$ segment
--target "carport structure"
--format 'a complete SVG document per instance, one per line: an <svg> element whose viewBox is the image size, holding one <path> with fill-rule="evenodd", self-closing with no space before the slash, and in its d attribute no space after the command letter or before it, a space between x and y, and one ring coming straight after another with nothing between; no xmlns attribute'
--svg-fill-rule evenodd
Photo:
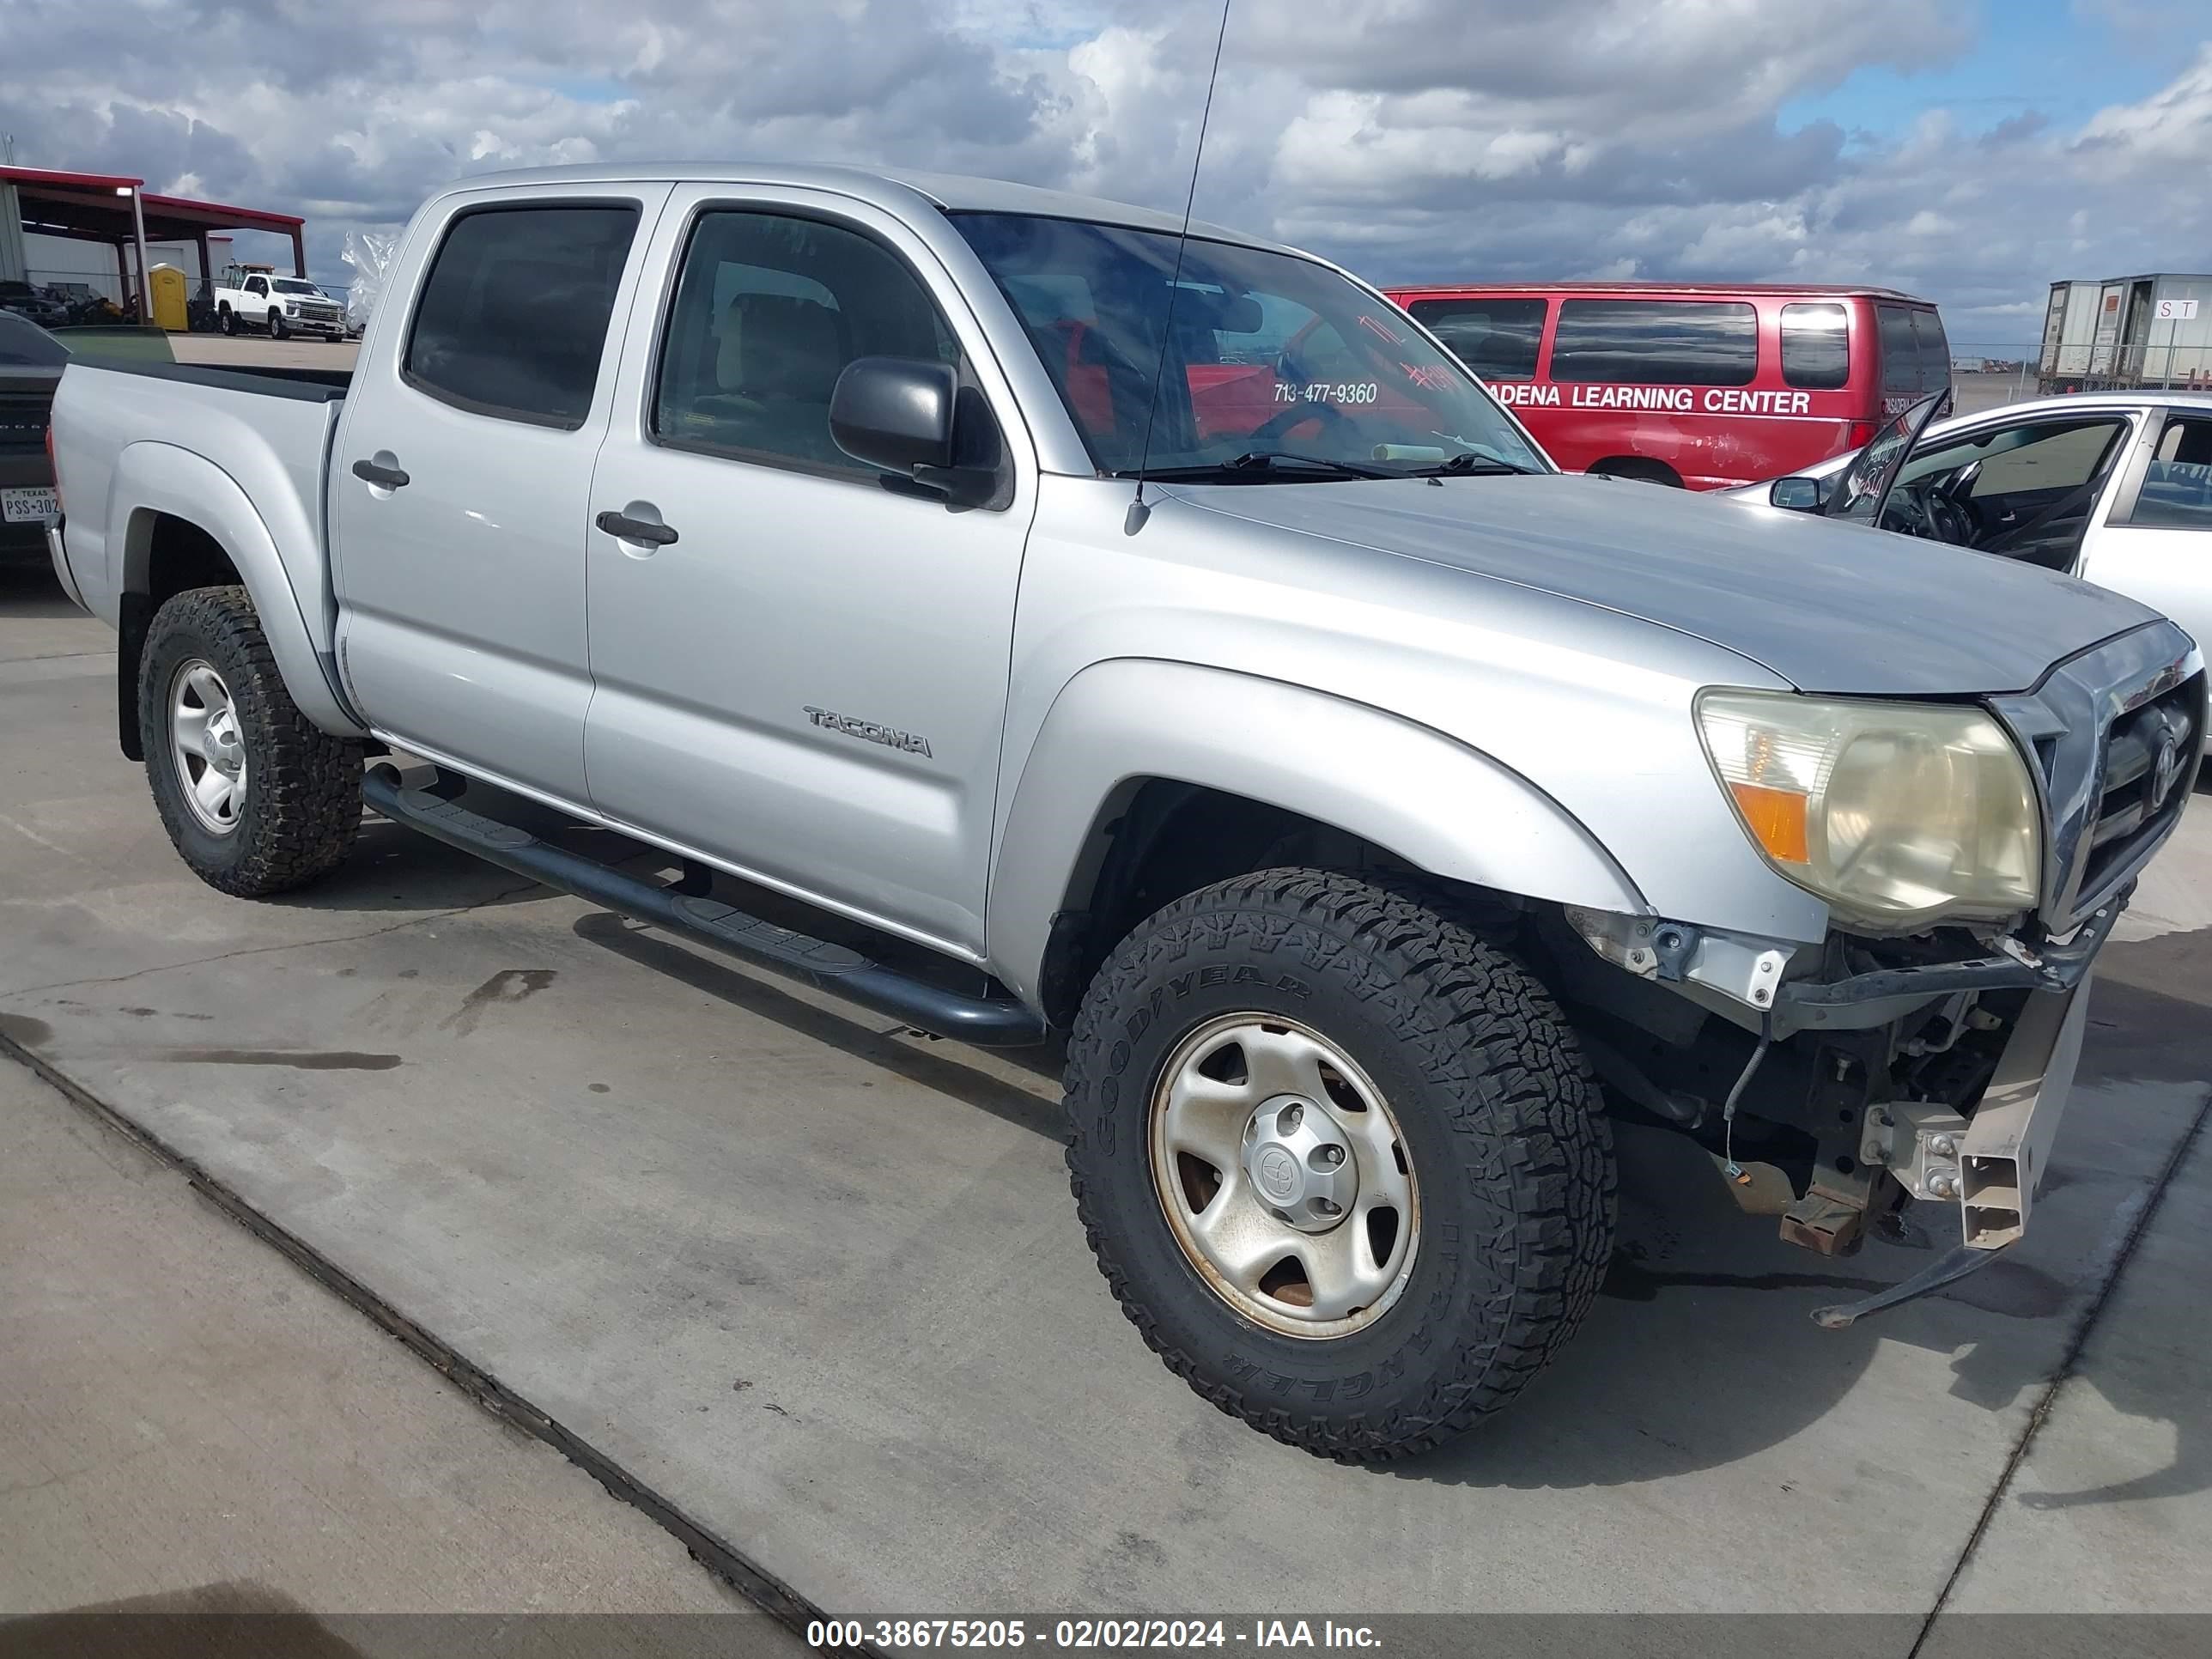
<svg viewBox="0 0 2212 1659"><path fill-rule="evenodd" d="M212 276L207 238L213 233L239 229L265 231L289 236L296 276L305 277L302 217L148 192L138 178L5 165L0 167L0 280L23 280L27 268L25 233L111 244L115 251L118 276L126 295L133 296L137 320L146 320L145 273L147 243L190 241L198 246L203 279Z"/></svg>

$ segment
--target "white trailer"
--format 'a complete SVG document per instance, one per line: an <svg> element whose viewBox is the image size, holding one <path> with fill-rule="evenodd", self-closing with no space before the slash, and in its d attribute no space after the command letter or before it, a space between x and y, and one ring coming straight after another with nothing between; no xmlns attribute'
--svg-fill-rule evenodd
<svg viewBox="0 0 2212 1659"><path fill-rule="evenodd" d="M2098 281L2067 281L2051 284L2039 367L2040 387L2045 393L2125 388L2212 389L2212 274L2163 273Z"/></svg>

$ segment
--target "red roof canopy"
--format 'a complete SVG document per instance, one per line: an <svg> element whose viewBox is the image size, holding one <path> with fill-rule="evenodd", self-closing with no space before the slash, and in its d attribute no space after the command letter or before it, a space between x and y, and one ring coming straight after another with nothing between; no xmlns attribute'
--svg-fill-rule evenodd
<svg viewBox="0 0 2212 1659"><path fill-rule="evenodd" d="M0 167L0 181L16 186L23 226L31 231L126 240L135 234L129 196L136 192L149 241L190 240L204 232L226 229L254 229L295 236L305 224L301 216L146 192L142 179L127 176L19 167Z"/></svg>

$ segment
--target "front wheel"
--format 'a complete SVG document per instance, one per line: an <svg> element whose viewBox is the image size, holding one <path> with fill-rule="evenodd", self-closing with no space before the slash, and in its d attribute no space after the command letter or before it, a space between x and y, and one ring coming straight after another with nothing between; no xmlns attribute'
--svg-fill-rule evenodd
<svg viewBox="0 0 2212 1659"><path fill-rule="evenodd" d="M239 896L263 897L305 885L336 867L351 849L361 817L361 744L325 733L310 723L292 702L243 586L188 590L163 603L149 627L143 659L138 714L149 786L165 828L183 860L209 885Z"/></svg>
<svg viewBox="0 0 2212 1659"><path fill-rule="evenodd" d="M283 341L289 338L289 331L281 312L273 310L269 313L268 323L270 334L275 340Z"/></svg>
<svg viewBox="0 0 2212 1659"><path fill-rule="evenodd" d="M1542 988L1438 902L1342 873L1278 869L1227 881L1182 899L1138 927L1095 978L1071 1036L1066 1079L1071 1181L1091 1245L1122 1310L1166 1364L1219 1408L1285 1442L1346 1462L1383 1462L1437 1446L1506 1404L1549 1360L1588 1311L1612 1249L1614 1176L1609 1131L1572 1036Z"/></svg>

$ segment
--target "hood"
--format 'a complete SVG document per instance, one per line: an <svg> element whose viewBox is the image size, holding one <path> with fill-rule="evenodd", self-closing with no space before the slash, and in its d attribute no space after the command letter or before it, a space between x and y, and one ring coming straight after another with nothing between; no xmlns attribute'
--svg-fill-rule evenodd
<svg viewBox="0 0 2212 1659"><path fill-rule="evenodd" d="M2055 662L2156 617L2142 605L2069 576L1954 547L1765 507L1754 507L1644 483L1572 475L1394 481L1170 487L1192 504L1248 520L1457 568L1620 612L1704 640L1758 662L1804 692L1920 696L1990 694L2030 690Z"/></svg>

